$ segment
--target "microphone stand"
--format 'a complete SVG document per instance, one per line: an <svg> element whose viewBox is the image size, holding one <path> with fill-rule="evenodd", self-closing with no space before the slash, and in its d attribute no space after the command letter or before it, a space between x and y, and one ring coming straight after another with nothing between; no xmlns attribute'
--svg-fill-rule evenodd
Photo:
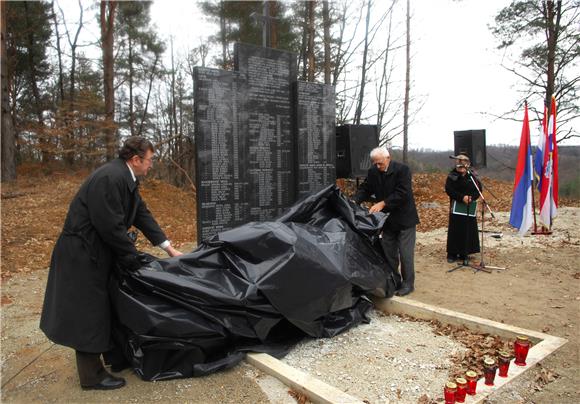
<svg viewBox="0 0 580 404"><path fill-rule="evenodd" d="M481 199L483 205L481 210L482 216L481 229L482 227L481 236L481 252L480 250L481 259L480 264L476 266L470 266L475 269L475 272L482 271L489 273L491 273L491 269L502 270L507 269L504 267L486 266L484 259L484 231L485 215L485 211L484 206L488 210L491 215L492 219L495 219L495 215L489 206L474 178L475 174L471 170L467 169L467 174L474 185Z"/></svg>
<svg viewBox="0 0 580 404"><path fill-rule="evenodd" d="M469 261L468 254L465 254L464 258L462 263L446 271L448 273L453 272L458 269L465 267L473 268L474 272L482 271L486 272L491 273L491 270L483 269L479 266L470 264ZM469 223L466 223L465 230L466 228L465 235L465 243L466 247L469 243ZM469 217L470 206L472 202L467 202L467 217Z"/></svg>
<svg viewBox="0 0 580 404"><path fill-rule="evenodd" d="M464 267L472 268L475 272L482 271L490 273L492 272L490 270L484 269L479 266L470 264L468 254L464 254L464 258L462 263L446 271L448 273L453 272ZM467 247L469 244L469 238L470 240L469 233L470 233L469 228L469 214L472 202L470 200L467 204L466 217L465 231L464 244L467 251ZM467 171L466 175L470 175L469 176L473 182L471 175L469 171ZM477 189L477 184L474 183Z"/></svg>

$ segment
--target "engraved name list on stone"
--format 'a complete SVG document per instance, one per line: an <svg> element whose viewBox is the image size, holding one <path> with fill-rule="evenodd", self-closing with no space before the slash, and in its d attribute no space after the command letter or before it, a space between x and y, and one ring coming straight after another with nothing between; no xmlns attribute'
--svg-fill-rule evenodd
<svg viewBox="0 0 580 404"><path fill-rule="evenodd" d="M297 180L298 198L320 190L334 182L336 177L335 144L335 95L333 86L309 82L296 82L295 86L296 98L296 114L297 140L296 144Z"/></svg>
<svg viewBox="0 0 580 404"><path fill-rule="evenodd" d="M334 183L334 92L332 87L310 83L296 84L296 55L290 52L238 43L234 49L235 72L204 68L195 68L195 126L198 242L224 231L248 222L273 220L296 201L299 192L307 194Z"/></svg>
<svg viewBox="0 0 580 404"><path fill-rule="evenodd" d="M195 68L196 96L196 126L203 135L196 138L197 158L197 198L198 237L202 239L246 221L248 205L245 197L247 181L240 177L239 157L240 153L239 125L237 111L238 79L236 73L204 68Z"/></svg>
<svg viewBox="0 0 580 404"><path fill-rule="evenodd" d="M293 154L291 92L291 81L294 80L296 69L294 55L288 52L242 44L236 44L236 67L238 72L247 79L247 94L245 94L245 108L248 114L248 140L249 144L248 167L250 188L258 191L250 197L250 220L255 221L271 220L279 215L295 201L294 187L290 186L293 176Z"/></svg>

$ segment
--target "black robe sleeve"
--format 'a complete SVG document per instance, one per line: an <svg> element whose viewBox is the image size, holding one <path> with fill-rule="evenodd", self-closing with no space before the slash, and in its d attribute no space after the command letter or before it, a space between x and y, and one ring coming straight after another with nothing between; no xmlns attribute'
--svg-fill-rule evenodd
<svg viewBox="0 0 580 404"><path fill-rule="evenodd" d="M456 172L451 172L448 176L446 180L445 188L445 192L447 193L450 198L458 202L462 202L464 195L459 189L459 174L455 173Z"/></svg>

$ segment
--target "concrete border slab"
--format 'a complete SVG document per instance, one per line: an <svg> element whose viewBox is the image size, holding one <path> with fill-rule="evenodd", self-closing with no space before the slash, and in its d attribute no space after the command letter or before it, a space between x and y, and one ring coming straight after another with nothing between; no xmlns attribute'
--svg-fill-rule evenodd
<svg viewBox="0 0 580 404"><path fill-rule="evenodd" d="M487 319L449 310L439 307L430 305L406 298L394 297L390 299L372 298L376 308L388 314L404 314L415 318L427 320L438 320L442 323L465 327L473 331L493 334L508 339L515 339L519 335L527 335L533 344L529 351L526 361L527 365L522 367L511 364L508 378L495 377L494 386L485 386L483 378L478 381L477 393L474 397L468 396L466 403L481 403L492 393L503 387L568 342L566 339L535 331L497 322Z"/></svg>
<svg viewBox="0 0 580 404"><path fill-rule="evenodd" d="M527 359L527 366L521 367L511 364L508 378L496 377L494 386L485 386L483 378L478 381L477 394L466 398L466 403L481 403L492 393L503 387L565 344L566 339L535 331L513 326L419 302L406 298L393 297L389 299L381 298L373 298L375 307L387 314L407 315L414 318L426 320L437 320L442 323L465 327L472 331L493 334L508 339L515 339L517 335L525 335L529 337L533 344L529 351ZM365 403L360 399L352 396L306 373L292 367L267 354L259 353L249 353L246 358L247 362L268 374L278 379L290 387L306 395L315 403L341 403Z"/></svg>
<svg viewBox="0 0 580 404"><path fill-rule="evenodd" d="M288 386L306 395L312 401L316 403L333 404L331 403L350 404L364 404L363 401L317 379L306 373L294 368L267 354L261 353L249 353L246 357L247 362L268 374L278 379Z"/></svg>

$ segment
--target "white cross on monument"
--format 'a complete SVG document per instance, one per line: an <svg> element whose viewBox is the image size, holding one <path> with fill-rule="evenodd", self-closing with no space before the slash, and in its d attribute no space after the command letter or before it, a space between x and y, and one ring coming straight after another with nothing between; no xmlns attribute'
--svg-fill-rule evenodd
<svg viewBox="0 0 580 404"><path fill-rule="evenodd" d="M262 46L267 47L272 47L271 39L271 35L272 21L278 19L278 18L270 16L270 8L269 1L265 0L263 3L263 14L259 14L256 12L251 13L250 17L254 19L256 23L262 23Z"/></svg>

